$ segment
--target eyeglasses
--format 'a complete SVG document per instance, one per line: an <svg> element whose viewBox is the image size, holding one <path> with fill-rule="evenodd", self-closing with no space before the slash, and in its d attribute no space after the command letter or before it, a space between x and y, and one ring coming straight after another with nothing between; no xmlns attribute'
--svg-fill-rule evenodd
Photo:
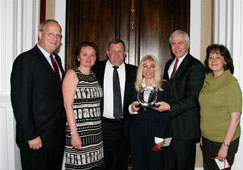
<svg viewBox="0 0 243 170"><path fill-rule="evenodd" d="M62 37L62 35L60 34L47 33L47 37L50 38L54 38L61 39Z"/></svg>

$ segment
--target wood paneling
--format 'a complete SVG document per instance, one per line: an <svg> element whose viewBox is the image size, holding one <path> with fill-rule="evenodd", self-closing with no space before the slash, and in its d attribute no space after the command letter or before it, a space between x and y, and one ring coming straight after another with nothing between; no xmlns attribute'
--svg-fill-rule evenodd
<svg viewBox="0 0 243 170"><path fill-rule="evenodd" d="M46 16L46 0L41 0L40 4L41 2L40 7L40 23L45 20Z"/></svg>
<svg viewBox="0 0 243 170"><path fill-rule="evenodd" d="M189 16L190 6L189 8L190 0L169 0L171 1L163 0L71 0L67 2L67 10L66 55L66 68L72 67L74 62L74 57L72 51L79 42L84 40L93 41L99 46L99 60L106 60L106 50L108 42L113 39L116 38L122 39L126 44L127 48L127 62L133 64L138 64L140 60L144 55L151 54L159 58L162 69L165 63L171 56L169 44L168 40L170 33L177 29L181 29L185 31L189 32Z"/></svg>

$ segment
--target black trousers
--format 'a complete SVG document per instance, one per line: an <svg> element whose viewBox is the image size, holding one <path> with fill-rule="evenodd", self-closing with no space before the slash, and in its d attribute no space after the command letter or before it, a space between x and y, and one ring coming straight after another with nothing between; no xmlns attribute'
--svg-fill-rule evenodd
<svg viewBox="0 0 243 170"><path fill-rule="evenodd" d="M121 121L116 121L118 120L112 119L102 118L103 134L104 154L104 170L127 170L128 168L129 147L129 141L125 136L123 130L123 125Z"/></svg>
<svg viewBox="0 0 243 170"><path fill-rule="evenodd" d="M195 168L195 164L196 148L196 144L198 140L176 139L174 137L168 147L164 147L165 151L165 169L168 170L194 170Z"/></svg>
<svg viewBox="0 0 243 170"><path fill-rule="evenodd" d="M59 146L61 147L54 147L42 148L38 150L34 150L29 148L20 148L21 159L22 167L23 170L61 170L62 168L63 155L64 151L64 145L63 147Z"/></svg>
<svg viewBox="0 0 243 170"><path fill-rule="evenodd" d="M203 164L204 170L217 170L219 169L217 165L214 160L213 160L209 158L216 157L218 154L218 152L222 144L221 142L214 142L209 140L205 138L202 138L203 146L200 148L202 148L203 158ZM237 152L239 143L239 138L231 142L230 147L229 145L227 160L231 166L233 164L234 160L235 153ZM231 168L226 168L229 169Z"/></svg>

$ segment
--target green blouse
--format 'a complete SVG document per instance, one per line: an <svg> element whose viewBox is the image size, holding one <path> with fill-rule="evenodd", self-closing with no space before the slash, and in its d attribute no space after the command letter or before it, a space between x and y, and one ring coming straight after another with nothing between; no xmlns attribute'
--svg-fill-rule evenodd
<svg viewBox="0 0 243 170"><path fill-rule="evenodd" d="M232 112L241 112L242 108L242 93L239 85L237 79L233 76L229 70L226 70L222 75L216 78L213 77L212 73L207 74L204 84L199 96L200 110L200 125L202 136L212 141L219 142L223 142L231 119L230 114ZM238 126L237 130L232 140L234 140L240 136L240 126Z"/></svg>

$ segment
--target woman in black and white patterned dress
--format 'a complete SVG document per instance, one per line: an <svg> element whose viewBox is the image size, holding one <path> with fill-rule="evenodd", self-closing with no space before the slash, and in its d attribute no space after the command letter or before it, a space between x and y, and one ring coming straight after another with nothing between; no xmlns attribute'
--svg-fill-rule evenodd
<svg viewBox="0 0 243 170"><path fill-rule="evenodd" d="M63 81L63 90L64 104L66 111L67 120L66 127L66 143L64 155L65 165L65 170L82 170L86 169L97 170L102 170L103 166L103 152L102 129L100 107L100 103L103 93L101 88L97 81L93 72L91 72L91 68L94 64L96 60L97 56L97 47L94 43L85 41L80 43L75 53L77 63L77 67L73 69L68 70Z"/></svg>

